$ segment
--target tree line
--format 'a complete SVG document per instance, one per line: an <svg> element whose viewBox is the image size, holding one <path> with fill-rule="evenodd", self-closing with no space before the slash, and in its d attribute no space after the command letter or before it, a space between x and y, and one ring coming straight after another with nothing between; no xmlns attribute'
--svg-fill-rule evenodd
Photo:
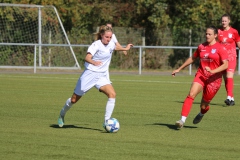
<svg viewBox="0 0 240 160"><path fill-rule="evenodd" d="M212 25L219 27L221 15L228 13L231 17L231 25L238 30L240 30L240 0L159 0L1 0L1 3L30 4L43 5L53 5L57 8L65 29L69 37L72 44L89 44L92 40L92 33L95 32L96 27L111 21L115 27L119 27L144 28L143 36L145 37L146 45L151 45L156 46L160 45L183 46L195 46L204 41L204 31L207 26ZM175 50L168 54L167 59L170 66L174 67L188 56L188 52L185 51ZM158 68L162 65L153 65L153 68ZM163 50L158 50L156 54ZM168 38L167 41L163 38ZM152 63L156 64L157 62Z"/></svg>

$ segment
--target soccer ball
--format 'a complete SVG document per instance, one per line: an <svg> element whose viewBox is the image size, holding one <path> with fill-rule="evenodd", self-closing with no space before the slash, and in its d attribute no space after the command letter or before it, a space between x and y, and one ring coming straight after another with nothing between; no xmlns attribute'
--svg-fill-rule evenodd
<svg viewBox="0 0 240 160"><path fill-rule="evenodd" d="M107 120L105 124L105 127L104 127L106 131L110 133L114 133L118 132L119 128L120 130L120 125L118 120L115 118L111 118Z"/></svg>

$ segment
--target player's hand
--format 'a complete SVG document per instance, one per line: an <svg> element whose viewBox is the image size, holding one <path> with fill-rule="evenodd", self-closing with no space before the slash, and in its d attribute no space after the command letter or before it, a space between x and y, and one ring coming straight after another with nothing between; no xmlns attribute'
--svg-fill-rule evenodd
<svg viewBox="0 0 240 160"><path fill-rule="evenodd" d="M133 44L128 44L126 47L128 51L132 46L133 48Z"/></svg>
<svg viewBox="0 0 240 160"><path fill-rule="evenodd" d="M211 71L210 67L206 66L205 69L206 71L212 73L212 69Z"/></svg>
<svg viewBox="0 0 240 160"><path fill-rule="evenodd" d="M94 61L93 65L96 66L101 66L102 64L102 62L100 61Z"/></svg>
<svg viewBox="0 0 240 160"><path fill-rule="evenodd" d="M179 72L178 68L177 70L175 70L172 72L172 76L175 77L175 74Z"/></svg>

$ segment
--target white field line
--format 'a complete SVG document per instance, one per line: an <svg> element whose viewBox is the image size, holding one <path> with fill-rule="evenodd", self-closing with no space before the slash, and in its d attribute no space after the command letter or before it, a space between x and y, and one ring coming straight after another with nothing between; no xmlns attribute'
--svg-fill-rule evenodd
<svg viewBox="0 0 240 160"><path fill-rule="evenodd" d="M175 84L190 84L193 82L191 81L187 82L171 81L162 81L158 80L160 81L154 80L125 80L111 79L111 81L120 82L132 82L147 83L160 83ZM65 77L67 78L59 77L51 77L35 76L16 76L12 75L0 74L0 77L18 78L27 78L32 79L30 78L35 79L54 79L69 80L76 80L79 78L69 78ZM240 85L235 83L234 85Z"/></svg>

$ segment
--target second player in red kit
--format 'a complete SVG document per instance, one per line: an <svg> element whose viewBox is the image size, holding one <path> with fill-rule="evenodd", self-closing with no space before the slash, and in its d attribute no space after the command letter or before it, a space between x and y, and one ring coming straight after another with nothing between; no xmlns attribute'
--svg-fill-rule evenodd
<svg viewBox="0 0 240 160"><path fill-rule="evenodd" d="M228 14L224 14L221 18L222 27L218 30L218 40L226 49L228 54L228 58L229 62L228 69L224 72L223 76L225 84L225 88L227 93L227 97L225 101L226 105L231 106L235 105L234 97L233 92L234 86L234 82L233 78L236 66L237 61L236 60L237 55L236 52L236 43L239 48L240 48L240 38L237 30L231 27L230 24L230 17Z"/></svg>
<svg viewBox="0 0 240 160"><path fill-rule="evenodd" d="M223 71L227 69L228 65L228 58L226 49L219 43L217 42L217 38L218 32L217 28L213 26L206 28L206 42L199 45L193 56L189 58L177 69L172 72L173 77L177 73L182 69L191 64L198 58L200 59L200 64L199 66L191 87L189 93L185 99L183 105L182 104L181 119L176 121L175 125L179 129L183 127L185 122L192 107L193 102L196 96L202 91L202 98L200 106L200 111L194 119L193 122L195 124L199 123L202 119L204 115L209 109L209 104L220 88L222 80Z"/></svg>

